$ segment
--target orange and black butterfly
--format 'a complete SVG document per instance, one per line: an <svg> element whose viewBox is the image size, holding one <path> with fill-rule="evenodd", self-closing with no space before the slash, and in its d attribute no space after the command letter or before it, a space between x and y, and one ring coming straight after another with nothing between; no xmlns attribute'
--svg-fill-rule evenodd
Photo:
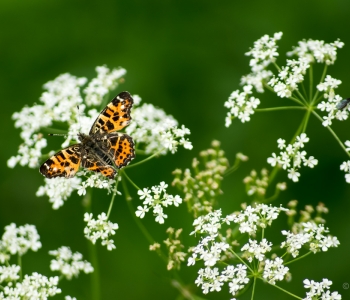
<svg viewBox="0 0 350 300"><path fill-rule="evenodd" d="M117 174L117 169L124 167L135 157L134 143L132 138L127 134L115 132L122 129L129 124L131 119L130 112L134 100L128 92L122 92L115 97L102 111L97 118L92 126L88 135L79 132L78 137L81 143L72 145L58 152L41 165L39 172L47 178L62 177L70 178L74 176L78 170L80 165L85 168L91 171L98 172L112 180Z"/></svg>

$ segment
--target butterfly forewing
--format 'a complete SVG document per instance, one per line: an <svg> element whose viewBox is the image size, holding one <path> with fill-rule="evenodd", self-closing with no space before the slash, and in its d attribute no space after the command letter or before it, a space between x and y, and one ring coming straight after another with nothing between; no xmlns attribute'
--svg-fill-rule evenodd
<svg viewBox="0 0 350 300"><path fill-rule="evenodd" d="M41 165L40 171L46 178L63 177L70 178L74 176L78 170L80 165L81 157L81 144L76 144L68 147L58 152Z"/></svg>
<svg viewBox="0 0 350 300"><path fill-rule="evenodd" d="M122 129L129 124L131 119L130 112L131 108L133 104L133 99L128 92L122 92L115 97L102 111L95 121L91 129L89 134L92 135L98 133L108 133L113 131L117 131Z"/></svg>

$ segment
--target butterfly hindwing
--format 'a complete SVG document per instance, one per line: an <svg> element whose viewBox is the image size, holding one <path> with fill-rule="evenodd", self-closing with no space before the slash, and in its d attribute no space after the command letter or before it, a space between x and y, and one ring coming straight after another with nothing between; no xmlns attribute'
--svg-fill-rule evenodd
<svg viewBox="0 0 350 300"><path fill-rule="evenodd" d="M120 133L114 132L116 133L110 133L106 135L97 143L103 152L107 153L108 156L113 159L113 161L117 168L119 169L128 165L131 160L135 158L134 142L130 136L126 134Z"/></svg>
<svg viewBox="0 0 350 300"><path fill-rule="evenodd" d="M95 121L90 131L89 136L98 133L107 133L120 130L129 124L131 119L130 112L131 108L133 104L133 99L129 92L121 92L104 108Z"/></svg>
<svg viewBox="0 0 350 300"><path fill-rule="evenodd" d="M75 144L63 149L55 154L42 164L40 168L40 172L47 178L62 177L70 178L74 176L78 170L80 165L81 159L81 144Z"/></svg>

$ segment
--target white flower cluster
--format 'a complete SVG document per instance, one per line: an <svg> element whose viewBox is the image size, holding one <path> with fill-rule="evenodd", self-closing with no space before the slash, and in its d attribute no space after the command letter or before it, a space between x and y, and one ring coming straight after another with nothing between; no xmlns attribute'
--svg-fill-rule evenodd
<svg viewBox="0 0 350 300"><path fill-rule="evenodd" d="M221 210L217 210L204 216L201 216L195 220L193 224L196 229L190 234L199 233L209 235L203 238L202 238L198 245L192 249L193 254L188 260L188 266L195 265L197 260L203 260L206 268L198 270L198 276L195 282L197 286L201 286L204 294L214 291L220 291L223 284L229 282L230 292L233 296L249 282L249 278L247 276L246 266L239 264L237 266L229 265L220 273L218 268L214 267L217 262L221 260L222 256L226 250L230 248L229 244L223 241L216 241L219 235L218 231L223 223L229 224L232 220L232 216L227 216L226 218L222 218Z"/></svg>
<svg viewBox="0 0 350 300"><path fill-rule="evenodd" d="M118 81L126 74L126 70L120 67L121 68L111 70L105 66L96 66L97 77L91 80L88 85L84 90L85 95L86 93L85 101L88 106L99 106L102 102L104 96L107 95L110 90L116 89L118 85Z"/></svg>
<svg viewBox="0 0 350 300"><path fill-rule="evenodd" d="M12 156L7 162L7 166L10 168L14 168L18 162L22 166L28 165L31 168L36 168L39 164L39 160L42 154L42 149L47 146L47 139L43 138L42 134L33 134L31 138L29 138L23 143L19 147L17 156Z"/></svg>
<svg viewBox="0 0 350 300"><path fill-rule="evenodd" d="M20 278L19 274L20 268L20 266L14 265L10 265L8 266L0 266L0 283L2 283L5 281L16 281Z"/></svg>
<svg viewBox="0 0 350 300"><path fill-rule="evenodd" d="M350 160L346 161L344 161L340 166L340 170L344 171L346 173L345 175L345 179L347 183L350 183ZM348 147L350 147L350 141L346 141L345 144ZM350 149L347 149L348 152Z"/></svg>
<svg viewBox="0 0 350 300"><path fill-rule="evenodd" d="M79 174L79 175L83 175L88 178L79 185L78 190L78 194L81 196L86 194L86 188L91 187L102 189L106 189L108 193L108 194L114 191L115 189L115 185L116 181L113 179L109 179L104 176L101 174L83 170ZM89 175L91 176L86 176Z"/></svg>
<svg viewBox="0 0 350 300"><path fill-rule="evenodd" d="M295 182L299 181L300 174L298 171L302 164L311 168L313 168L319 161L312 156L306 159L306 151L298 151L303 148L305 143L309 142L309 139L305 133L300 134L302 135L296 137L294 144L289 144L286 147L286 141L283 139L278 139L277 143L279 149L285 149L285 151L281 151L279 156L272 152L272 157L268 158L267 161L271 166L281 165L283 169L288 169L288 177Z"/></svg>
<svg viewBox="0 0 350 300"><path fill-rule="evenodd" d="M332 285L332 281L331 281L327 279L323 279L322 282L316 282L313 280L306 279L303 281L305 289L310 289L310 291L306 293L306 298L303 298L303 300L312 300L316 299L329 300L341 300L342 296L336 291L331 293L329 290L331 285Z"/></svg>
<svg viewBox="0 0 350 300"><path fill-rule="evenodd" d="M239 224L239 231L242 233L247 233L254 236L259 228L264 229L268 226L271 226L273 220L277 219L278 216L281 211L288 211L288 209L281 207L275 207L270 205L262 204L258 204L254 206L256 207L248 206L243 210L239 213L232 216L233 222Z"/></svg>
<svg viewBox="0 0 350 300"><path fill-rule="evenodd" d="M289 269L289 268L284 266L283 264L283 260L281 258L277 257L276 258L272 260L267 259L265 262L264 270L263 274L263 278L267 280L270 284L276 284L276 281L282 281L287 273Z"/></svg>
<svg viewBox="0 0 350 300"><path fill-rule="evenodd" d="M317 85L317 89L322 92L324 92L324 97L328 101L321 101L316 107L322 111L326 111L328 114L327 116L323 116L324 121L322 123L324 127L332 125L332 120L337 119L341 121L348 119L350 107L347 104L346 107L339 108L343 100L343 99L340 95L336 95L334 91L341 83L341 81L331 77L330 75L327 75L324 82Z"/></svg>
<svg viewBox="0 0 350 300"><path fill-rule="evenodd" d="M53 209L57 209L63 205L65 200L71 195L74 190L82 189L81 182L81 178L77 177L69 178L59 177L54 178L50 179L45 178L45 185L39 187L38 191L36 192L36 196L42 196L47 195L49 198L49 202L53 204Z"/></svg>
<svg viewBox="0 0 350 300"><path fill-rule="evenodd" d="M288 98L292 96L293 91L297 90L298 84L304 80L304 76L306 72L310 65L307 59L303 58L299 58L298 60L287 60L287 66L282 68L279 72L277 78L275 75L267 84L273 87L278 96L282 98Z"/></svg>
<svg viewBox="0 0 350 300"><path fill-rule="evenodd" d="M161 149L165 149L159 154L166 154L168 149L172 153L176 152L178 146L182 146L186 149L191 150L193 146L189 140L185 136L190 134L190 130L183 125L178 128L178 122L171 115L167 115L163 110L155 107L151 104L146 104L133 108L132 115L133 120L126 129L126 133L133 137L136 143L144 145L145 154L149 154L157 152ZM142 100L138 97L137 97L138 102Z"/></svg>
<svg viewBox="0 0 350 300"><path fill-rule="evenodd" d="M23 255L29 250L36 251L41 248L42 245L40 241L40 237L34 225L25 224L27 225L17 227L15 223L11 223L11 224L5 227L5 231L0 242L1 260L0 258L1 263L3 263L10 258L7 254L8 252L12 255L18 254Z"/></svg>
<svg viewBox="0 0 350 300"><path fill-rule="evenodd" d="M166 193L166 189L169 185L162 181L159 185L153 186L149 189L144 187L142 190L138 190L138 195L140 196L140 200L143 200L143 206L138 206L135 213L138 218L143 218L148 211L152 208L153 210L153 214L156 216L155 221L159 223L159 224L163 224L167 216L163 211L163 207L167 207L173 205L177 207L182 203L182 198L178 195L174 196Z"/></svg>
<svg viewBox="0 0 350 300"><path fill-rule="evenodd" d="M237 117L242 123L250 121L250 115L252 115L257 107L260 103L260 99L251 96L253 87L260 93L264 92L264 83L268 81L272 76L272 72L266 69L268 65L275 62L278 55L277 48L277 41L281 39L282 35L282 31L278 33L275 33L273 37L266 35L254 42L254 47L247 52L246 55L251 57L250 62L251 71L248 75L242 76L241 83L243 86L243 93L238 90L233 92L224 104L229 110L225 119L225 126L228 127L230 126L234 117Z"/></svg>
<svg viewBox="0 0 350 300"><path fill-rule="evenodd" d="M84 221L87 222L87 226L84 229L84 233L86 238L90 240L94 245L99 238L103 241L100 243L108 248L106 249L110 251L116 248L113 240L109 239L110 235L115 235L116 231L119 227L117 223L113 223L108 220L107 215L103 213L97 216L97 219L93 219L93 213L84 213Z"/></svg>
<svg viewBox="0 0 350 300"><path fill-rule="evenodd" d="M57 287L59 280L59 276L51 277L47 277L35 272L31 275L25 275L25 276L22 282L17 282L13 285L11 281L0 293L0 299L8 300L21 299L46 299L55 295L61 293L61 289Z"/></svg>
<svg viewBox="0 0 350 300"><path fill-rule="evenodd" d="M314 63L315 61L318 63L324 63L327 65L335 64L334 63L337 57L337 49L343 48L344 43L339 40L332 43L325 43L324 41L316 40L309 39L309 40L298 41L299 46L296 47L291 51L286 54L290 56L297 55L298 57L307 59L310 63Z"/></svg>
<svg viewBox="0 0 350 300"><path fill-rule="evenodd" d="M220 273L218 268L211 268L199 269L198 276L195 282L196 285L201 287L204 294L215 291L220 291L224 283L228 283L229 287L229 292L234 296L239 290L243 289L248 282L249 282L249 278L247 276L246 265L239 264L236 266L229 265ZM237 298L231 298L231 300L235 300Z"/></svg>
<svg viewBox="0 0 350 300"><path fill-rule="evenodd" d="M78 277L79 273L82 271L87 274L93 272L94 270L91 264L87 260L83 261L83 257L81 253L77 252L73 253L69 247L63 246L56 250L49 251L49 254L55 256L55 259L51 260L50 267L51 271L59 271L66 279L71 280L73 276Z"/></svg>
<svg viewBox="0 0 350 300"><path fill-rule="evenodd" d="M264 237L260 243L257 242L259 241L249 239L249 242L242 247L241 250L246 252L242 255L251 263L252 262L254 257L259 261L263 261L265 258L265 253L271 251L272 243L267 241Z"/></svg>
<svg viewBox="0 0 350 300"><path fill-rule="evenodd" d="M321 251L325 252L332 247L337 247L340 243L336 236L326 235L329 231L327 227L326 229L322 223L317 225L313 222L307 222L305 223L301 223L299 228L300 228L298 233L293 233L289 231L282 231L282 234L286 236L286 241L281 243L281 248L286 248L287 252L291 253L293 257L297 257L299 254L299 250L306 244L308 244L308 249L314 253Z"/></svg>
<svg viewBox="0 0 350 300"><path fill-rule="evenodd" d="M230 292L233 296L248 283L250 278L259 274L257 277L265 280L269 283L275 285L277 281L287 280L290 275L289 268L284 265L283 257L272 256L273 258L267 258L267 253L272 251L272 243L263 237L260 241L253 238L258 228L265 228L273 222L278 216L281 211L289 211L282 207L274 207L263 204L256 204L255 207L249 206L239 213L223 217L220 210L215 211L196 219L193 224L195 229L191 234L197 233L205 235L200 240L197 246L191 248L192 254L188 259L188 265L195 265L198 261L202 260L204 264L204 268L200 269L195 283L202 288L203 293L216 291L220 291L225 282L229 282ZM298 250L307 242L311 251L315 252L324 251L331 247L336 247L339 243L336 237L326 236L328 230L322 225L317 225L313 222L300 223L298 227L299 233L295 235L288 231L282 231L282 235L286 236L286 241L282 243L281 248L287 248L287 253L291 253L294 258L299 254ZM223 224L231 225L231 222L240 224L239 229L241 233L247 233L251 236L248 241L240 250L244 253L236 254L232 247L237 246L237 242L230 245L228 235L224 236L220 233ZM244 264L239 264L233 267L227 259L230 257L234 259L237 258ZM223 262L229 265L222 271L216 266ZM250 264L244 262L243 259L247 259ZM339 299L325 297L324 299Z"/></svg>
<svg viewBox="0 0 350 300"><path fill-rule="evenodd" d="M224 104L229 110L225 119L225 126L228 127L232 124L232 119L236 117L243 123L250 121L250 115L254 114L254 109L256 109L260 103L259 99L252 96L251 97L253 85L244 85L243 88L243 93L238 90L232 92L228 99Z"/></svg>

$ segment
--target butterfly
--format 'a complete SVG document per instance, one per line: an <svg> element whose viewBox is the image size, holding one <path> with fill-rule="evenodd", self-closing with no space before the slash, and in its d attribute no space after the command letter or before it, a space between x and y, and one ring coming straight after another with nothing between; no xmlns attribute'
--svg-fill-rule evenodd
<svg viewBox="0 0 350 300"><path fill-rule="evenodd" d="M107 178L114 179L117 173L117 169L124 167L135 157L134 143L132 138L128 135L124 133L114 132L122 129L129 124L131 119L130 112L134 100L128 92L121 92L103 109L93 124L88 135L81 133L78 134L79 143L75 144L63 149L55 154L43 163L38 171L47 178L63 177L68 178L74 177L80 166L91 171L100 173Z"/></svg>

